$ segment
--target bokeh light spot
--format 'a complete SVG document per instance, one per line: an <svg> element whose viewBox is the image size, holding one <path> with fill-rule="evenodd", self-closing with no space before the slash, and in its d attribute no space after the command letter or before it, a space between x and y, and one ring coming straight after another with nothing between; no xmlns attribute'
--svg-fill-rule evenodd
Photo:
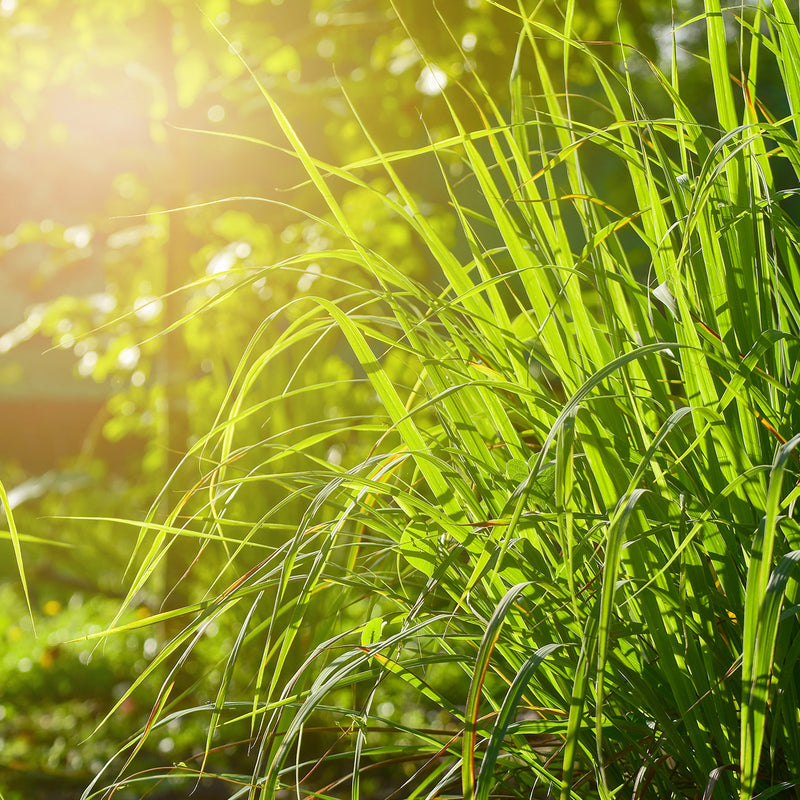
<svg viewBox="0 0 800 800"><path fill-rule="evenodd" d="M318 43L316 49L319 56L327 59L332 57L336 50L335 42L329 38L323 38Z"/></svg>
<svg viewBox="0 0 800 800"><path fill-rule="evenodd" d="M421 93L428 96L437 96L442 92L447 85L447 77L443 70L434 64L424 66L416 83L417 90Z"/></svg>
<svg viewBox="0 0 800 800"><path fill-rule="evenodd" d="M209 108L207 113L208 119L212 122L221 122L225 117L225 108L217 103Z"/></svg>
<svg viewBox="0 0 800 800"><path fill-rule="evenodd" d="M307 268L305 272L298 281L297 286L298 290L302 292L307 292L320 275L322 271L320 265L316 263L311 263Z"/></svg>
<svg viewBox="0 0 800 800"><path fill-rule="evenodd" d="M140 350L135 344L122 349L117 357L117 364L122 369L131 370L135 368L138 363L140 356Z"/></svg>
<svg viewBox="0 0 800 800"><path fill-rule="evenodd" d="M91 375L94 370L98 360L98 355L96 351L89 351L83 355L78 363L77 370L82 377L87 377Z"/></svg>
<svg viewBox="0 0 800 800"><path fill-rule="evenodd" d="M62 607L60 601L54 600L49 600L44 604L43 609L44 613L48 616L53 616L59 613Z"/></svg>
<svg viewBox="0 0 800 800"><path fill-rule="evenodd" d="M65 229L63 236L65 241L80 249L87 247L91 241L93 230L90 225L75 225Z"/></svg>

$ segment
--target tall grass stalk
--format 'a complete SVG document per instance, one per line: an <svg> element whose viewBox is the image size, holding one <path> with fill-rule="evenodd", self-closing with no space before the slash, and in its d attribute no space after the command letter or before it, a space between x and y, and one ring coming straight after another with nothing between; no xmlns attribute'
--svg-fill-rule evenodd
<svg viewBox="0 0 800 800"><path fill-rule="evenodd" d="M8 538L11 542L22 588L29 613L31 617L31 622L35 625L26 575L24 565L21 543L22 538L18 532L10 500L3 484L0 481L0 510L9 530L0 530L0 536Z"/></svg>
<svg viewBox="0 0 800 800"><path fill-rule="evenodd" d="M158 656L143 680L167 670L159 706L144 732L84 794L101 797L109 786L216 775L233 797L472 798L659 798L796 797L800 762L800 595L793 570L800 557L798 520L800 227L791 212L799 174L800 34L785 0L735 14L708 0L703 19L714 106L692 109L686 101L677 58L669 75L628 48L584 44L572 33L572 2L561 31L519 11L520 36L508 97L474 96L486 126L469 130L452 111L455 135L411 153L386 152L371 138L360 108L351 108L374 155L341 168L311 156L265 88L262 92L300 163L328 206L338 243L325 262L325 289L267 317L242 356L216 425L187 457L202 473L164 524L153 514L142 530L129 597L144 587L176 536L196 536L231 576L185 612L185 630ZM354 422L320 428L310 419L284 434L253 443L238 434L243 422L327 388L302 379L305 360L324 337L336 337L375 394L375 417L356 421L370 449L354 463L331 464L323 454ZM414 281L361 241L338 198L342 185L369 191L377 172L392 186L381 198L424 245L441 276L441 292ZM241 622L205 705L189 706L168 694L208 624L229 616ZM199 757L153 774L135 773L137 742L189 713L209 720ZM454 253L401 177L403 160L423 157L440 166L465 253ZM214 753L245 729L252 774L217 774ZM261 378L284 356L298 365L289 384L268 398L253 393ZM361 269L361 284L337 282L337 264L347 261ZM563 51L563 75L548 72L553 43ZM571 86L575 76L592 91L592 103ZM786 96L761 78L780 73ZM741 59L729 59L732 25Z"/></svg>

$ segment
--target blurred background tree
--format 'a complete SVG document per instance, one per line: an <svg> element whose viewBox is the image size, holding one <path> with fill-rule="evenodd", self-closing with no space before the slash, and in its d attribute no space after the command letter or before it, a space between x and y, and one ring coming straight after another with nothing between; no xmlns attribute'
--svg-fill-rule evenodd
<svg viewBox="0 0 800 800"><path fill-rule="evenodd" d="M41 333L78 358L78 374L108 383L116 395L122 387L150 387L156 350L164 357L160 383L184 384L187 375L212 371L213 353L191 364L178 334L141 344L190 305L189 294L173 292L194 278L275 262L284 255L324 244L319 223L298 226L291 203L312 213L322 207L294 160L282 152L283 137L238 54L281 105L310 151L324 161L349 163L372 153L348 110L343 88L385 151L420 145L453 125L439 94L445 83L460 82L467 91L456 95L457 112L466 123L481 112L469 99L475 73L503 103L524 3L447 0L434 6L418 0L391 3L321 0L186 3L181 0L127 4L4 0L0 13L3 30L0 59L5 88L0 120L0 163L5 189L0 204L3 263L3 381L8 399L47 395L99 396L66 380L73 362L52 352L42 357ZM587 40L636 42L652 59L669 53L670 8L660 3L609 2L581 3L573 24ZM40 435L19 424L24 408L16 407L4 417L10 454L41 470L83 439L89 410L70 409L57 426L40 427L57 414L36 412ZM151 392L139 391L131 403L119 399L107 410L115 419L104 431L115 440L135 429L149 442L158 424ZM409 184L432 204L446 201L433 164L420 158L405 167ZM192 424L178 421L177 406L160 386L176 420L165 451L181 451ZM352 198L350 209L367 238L377 227L376 210ZM398 241L394 252L416 276L434 278L405 241ZM537 21L563 27L562 3L536 4ZM188 133L185 128L257 138L273 146L266 150L234 139ZM87 332L127 315L111 336L84 338ZM242 195L263 199L207 206L200 205ZM60 301L44 320L41 301ZM228 333L237 354L241 329ZM169 215L159 212L187 205L193 210ZM392 246L382 233L379 247ZM26 430L24 447L17 432Z"/></svg>
<svg viewBox="0 0 800 800"><path fill-rule="evenodd" d="M465 126L484 112L470 94L478 77L503 107L523 12L560 30L566 2L429 0L155 0L0 0L0 74L4 88L0 117L0 261L0 476L12 488L27 542L25 554L37 612L53 622L33 648L22 608L9 604L0 724L16 744L1 749L0 782L5 798L58 796L51 779L57 775L66 797L112 752L119 730L82 751L63 742L88 736L98 714L131 682L158 644L150 635L129 634L99 653L57 644L76 636L124 595L122 573L135 540L110 522L54 521L57 516L142 517L177 468L183 453L211 426L248 342L255 336L268 343L302 314L304 293L333 293L359 269L316 254L336 246L321 203L298 166L245 63L280 105L310 152L323 162L350 164L373 154L347 104L352 102L384 152L421 146L452 131L452 116L440 95L444 85L458 83L465 91L450 95ZM300 438L347 413L354 417L350 435L320 436L319 458L353 464L359 455L358 425L368 421L373 394L354 380L346 349L330 336L310 355L308 374L327 390L306 395L294 418L271 406L241 422L240 474L270 456L270 432L296 429ZM646 57L662 63L671 56L673 9L661 2L585 0L577 5L573 28L597 48L619 40L636 44ZM417 280L434 287L440 279L410 233L365 191L333 183L362 243ZM192 600L192 581L177 581L186 571L220 568L192 562L197 547L173 547L162 586L181 585L179 592L141 592L133 604L140 617ZM425 198L424 209L460 248L433 157L398 164L410 189ZM264 398L288 383L297 364L289 350L260 377ZM90 662L106 670L84 697L68 688ZM275 480L274 495L257 501L271 507L291 495L292 486ZM226 646L224 630L208 646L208 665L218 661ZM682 27L677 40L688 51L703 26ZM687 23L701 4L680 2L673 13ZM297 496L281 512L290 520L302 514L305 500ZM66 731L40 736L54 721L63 702ZM125 711L145 721L152 697ZM15 582L13 559L4 560L0 581ZM33 674L52 675L66 663L66 676L33 684ZM281 471L304 468L289 452L283 456ZM244 285L233 305L220 302L233 287ZM551 46L543 55L560 64L564 54ZM457 177L462 165L445 160L443 166ZM274 325L264 334L258 326L273 313ZM530 97L536 99L537 77L529 74ZM232 502L254 502L246 488ZM365 168L365 182L382 180ZM179 476L184 490L192 473Z"/></svg>

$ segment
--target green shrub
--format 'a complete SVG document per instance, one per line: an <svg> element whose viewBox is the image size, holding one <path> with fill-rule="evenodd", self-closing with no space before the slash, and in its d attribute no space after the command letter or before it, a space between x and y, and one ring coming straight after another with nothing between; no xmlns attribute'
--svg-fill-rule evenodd
<svg viewBox="0 0 800 800"><path fill-rule="evenodd" d="M799 227L791 212L800 163L796 126L800 103L800 34L784 0L734 17L706 0L705 26L715 114L685 105L678 67L668 75L627 49L584 45L569 27L557 31L523 16L508 112L501 97L477 96L486 128L458 133L412 153L387 153L370 140L375 156L341 169L310 156L266 90L264 95L310 180L326 199L339 242L321 277L336 284L338 261L357 266L364 277L323 292L274 311L242 357L215 425L188 456L202 473L163 526L153 513L143 530L130 597L143 586L177 535L192 534L222 561L184 628L155 661L172 667L153 719L172 713L201 719L209 732L168 773L192 786L200 774L216 774L232 797L318 796L635 798L792 796L800 765L797 582L791 577L800 549L797 519ZM378 186L377 171L393 188L374 192L427 250L445 287L433 292L359 240L330 185ZM348 348L379 405L373 418L310 420L301 411L337 381L303 365L322 342ZM194 706L168 697L205 625L232 616L240 626L216 672L208 702ZM439 166L469 256L455 255L401 179L402 160L416 156ZM255 442L238 431L281 405L294 413L286 436ZM217 766L217 755L244 722L252 774L232 775ZM280 359L298 364L289 384L270 397L251 391ZM778 71L786 88L781 119L761 103L764 71ZM98 778L85 797L102 796L107 785L150 780L130 769ZM542 49L562 48L565 86L547 71ZM355 423L368 455L350 460L346 448ZM729 60L726 36L735 24L739 61ZM592 187L611 174L613 203ZM243 564L236 580L224 586L213 577ZM591 104L570 88L573 77L593 92ZM286 499L265 506L277 486Z"/></svg>
<svg viewBox="0 0 800 800"><path fill-rule="evenodd" d="M76 592L64 603L52 597L35 608L36 634L26 607L9 585L0 589L0 628L3 638L0 661L0 789L5 797L43 798L77 796L90 779L114 754L121 740L131 728L144 724L154 698L149 688L128 698L111 724L99 735L91 736L108 707L131 686L137 675L155 655L156 639L142 630L107 641L104 647L64 642L102 629L97 622L108 618L118 601L97 597L87 600Z"/></svg>

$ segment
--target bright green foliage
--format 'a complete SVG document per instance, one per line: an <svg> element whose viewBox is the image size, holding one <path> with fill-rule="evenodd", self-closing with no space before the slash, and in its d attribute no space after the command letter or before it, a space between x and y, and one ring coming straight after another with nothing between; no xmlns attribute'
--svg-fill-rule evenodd
<svg viewBox="0 0 800 800"><path fill-rule="evenodd" d="M683 99L678 66L668 76L628 50L590 48L575 37L571 3L559 28L511 11L521 33L509 101L479 89L473 99L486 125L467 128L451 104L454 135L410 153L385 152L372 138L356 98L349 109L372 153L341 168L315 159L263 82L260 90L310 183L325 201L332 242L319 285L267 315L240 357L213 427L197 442L163 493L183 492L164 523L153 505L133 558L128 604L148 582L178 538L197 539L214 573L178 632L141 678L171 665L149 725L84 795L98 798L114 783L146 789L166 775L187 791L202 774L216 775L232 797L397 797L642 798L791 796L800 767L800 695L797 563L800 538L796 517L800 228L791 214L800 165L794 115L800 113L799 32L783 0L736 18L709 0L704 17L717 122L709 127ZM403 224L440 273L440 292L419 282L354 229L340 191L343 184L380 200L390 218ZM402 164L423 157L438 167L469 255L456 252L403 180ZM171 713L204 721L208 733L154 776L136 772L138 750ZM232 635L202 704L179 683L206 626L223 622ZM362 392L355 412L319 413L342 376L326 369L325 353L337 352ZM217 756L244 722L252 771L233 776ZM780 70L788 89L778 110L762 103L759 73ZM232 278L213 305L234 310L254 277ZM593 102L558 85L574 72L593 86ZM608 172L614 175L614 204L592 188ZM557 80L542 53L556 47L564 60ZM296 255L263 274L306 266L306 255ZM725 35L734 25L741 59L730 60ZM256 423L275 416L284 422L259 439ZM654 74L645 98L636 93L645 66ZM187 326L205 319L199 308ZM536 74L534 91L522 76Z"/></svg>

